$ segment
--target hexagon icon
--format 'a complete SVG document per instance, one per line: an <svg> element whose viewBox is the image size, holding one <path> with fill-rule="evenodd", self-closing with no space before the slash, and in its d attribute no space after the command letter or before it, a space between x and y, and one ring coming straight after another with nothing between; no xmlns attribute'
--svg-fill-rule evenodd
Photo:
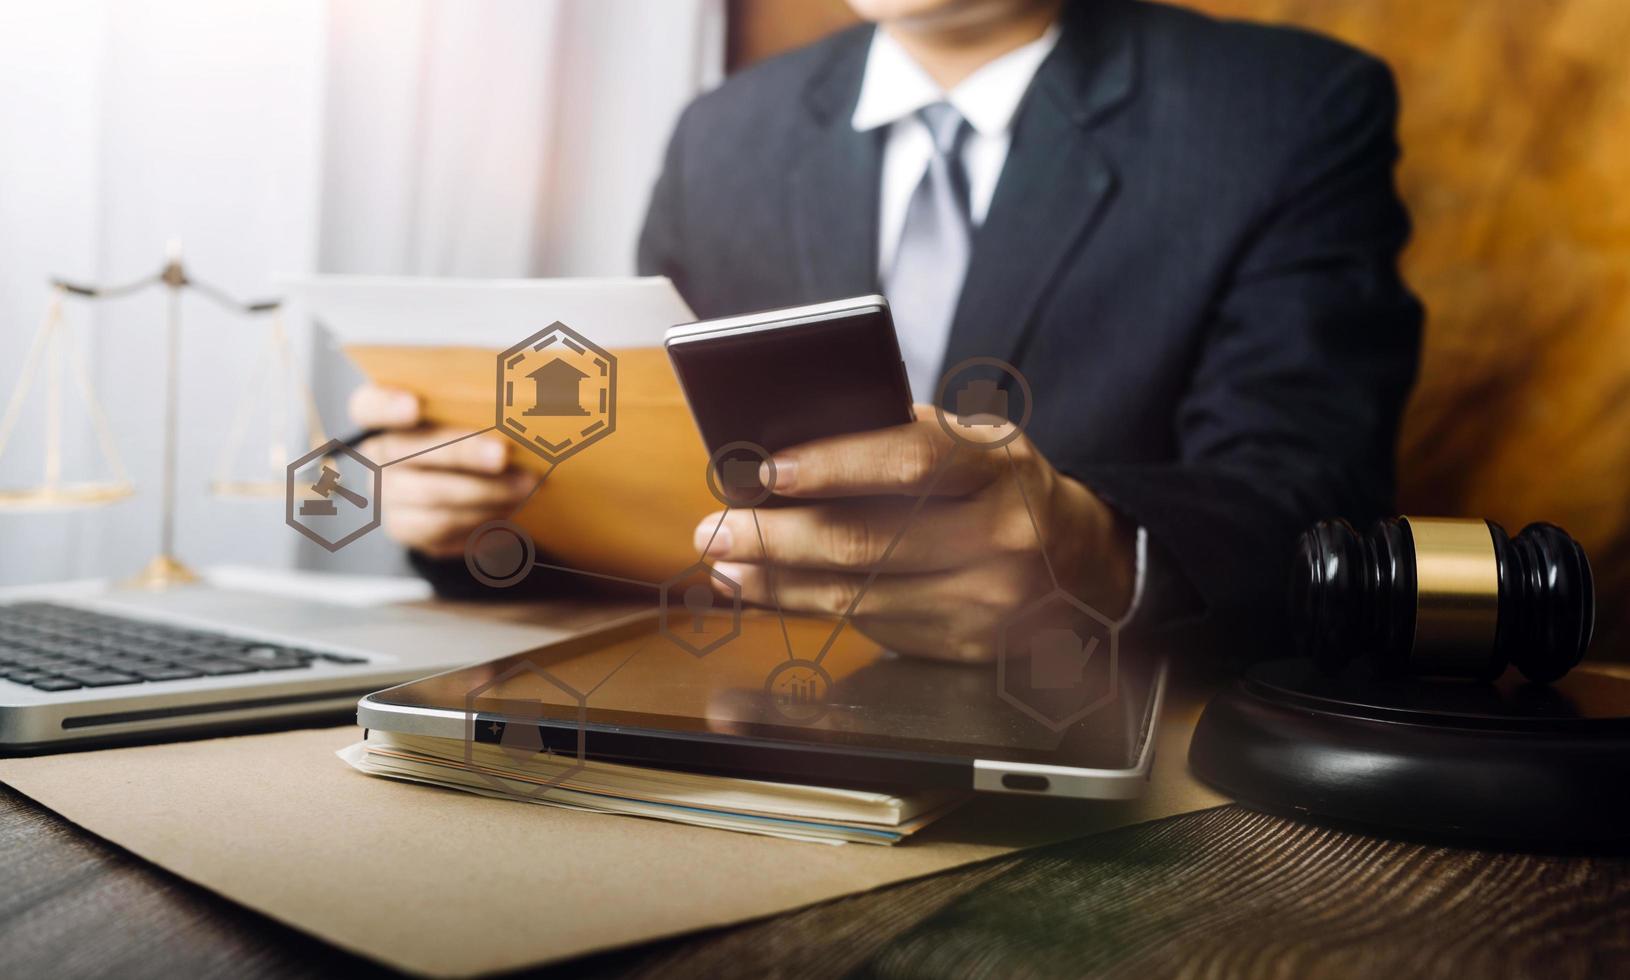
<svg viewBox="0 0 1630 980"><path fill-rule="evenodd" d="M701 658L741 634L741 590L739 584L706 563L699 562L685 569L662 584L660 591L659 631L670 640L696 657ZM730 595L728 626L719 629L718 597L709 580L723 584Z"/></svg>
<svg viewBox="0 0 1630 980"><path fill-rule="evenodd" d="M342 441L335 439L290 463L286 469L286 497L285 518L288 525L332 553L380 526L382 468ZM340 456L352 461L353 484L346 484ZM321 469L315 474L300 475L300 471L312 463L321 461ZM357 484L368 483L365 489Z"/></svg>
<svg viewBox="0 0 1630 980"><path fill-rule="evenodd" d="M1014 614L999 628L997 648L997 692L1000 698L1058 734L1115 699L1118 689L1118 624L1067 592L1057 589ZM1091 688L1103 680L1104 691L1094 696Z"/></svg>
<svg viewBox="0 0 1630 980"><path fill-rule="evenodd" d="M496 423L498 429L552 465L613 433L616 422L616 358L558 320L498 356Z"/></svg>
<svg viewBox="0 0 1630 980"><path fill-rule="evenodd" d="M529 660L523 660L470 691L465 700L464 765L498 790L512 796L531 799L582 771L585 765L586 721L586 695ZM563 766L539 781L509 779L495 775L478 765L474 754L477 742L495 743L502 751L507 764L517 769L531 761L544 746L539 728L545 716L542 698L508 698L500 700L501 708L494 713L503 715L505 720L479 718L477 703L488 690L529 673L576 702L576 756L553 756Z"/></svg>

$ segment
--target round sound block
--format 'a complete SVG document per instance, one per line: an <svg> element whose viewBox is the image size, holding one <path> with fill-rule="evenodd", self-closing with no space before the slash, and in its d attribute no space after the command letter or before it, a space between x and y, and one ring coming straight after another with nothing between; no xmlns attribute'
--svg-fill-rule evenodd
<svg viewBox="0 0 1630 980"><path fill-rule="evenodd" d="M1194 773L1229 796L1264 809L1313 815L1416 836L1557 846L1630 840L1630 673L1585 664L1552 685L1529 684L1513 669L1495 682L1376 679L1360 666L1332 678L1302 659L1259 664L1206 707L1191 743L1190 762Z"/></svg>

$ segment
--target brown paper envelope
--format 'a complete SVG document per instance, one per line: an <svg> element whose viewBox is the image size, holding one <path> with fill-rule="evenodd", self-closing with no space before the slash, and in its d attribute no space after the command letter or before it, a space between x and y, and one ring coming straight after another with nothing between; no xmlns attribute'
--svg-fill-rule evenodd
<svg viewBox="0 0 1630 980"><path fill-rule="evenodd" d="M706 486L707 454L664 350L658 349L617 350L616 431L562 460L518 518L550 561L567 566L656 582L665 580L696 561L692 531L703 517L722 508ZM373 382L418 394L427 419L469 432L496 424L496 352L477 348L349 347L347 353ZM549 465L518 442L511 442L513 460L540 473Z"/></svg>
<svg viewBox="0 0 1630 980"><path fill-rule="evenodd" d="M1187 746L1201 703L1197 697L1174 697L1166 706L1149 793L1141 800L1113 804L985 796L898 847L809 844L621 816L582 813L364 776L332 754L361 736L356 728L325 729L0 761L0 780L88 830L202 886L344 948L416 974L461 975L513 969L755 918L1029 847L1226 803L1194 780L1186 769Z"/></svg>

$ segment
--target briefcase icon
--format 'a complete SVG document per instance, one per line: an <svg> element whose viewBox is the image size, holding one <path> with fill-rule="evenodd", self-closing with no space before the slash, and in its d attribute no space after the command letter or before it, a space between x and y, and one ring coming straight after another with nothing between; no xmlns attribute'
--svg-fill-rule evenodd
<svg viewBox="0 0 1630 980"><path fill-rule="evenodd" d="M962 427L1003 425L1009 422L1008 407L1008 392L1000 388L995 381L986 379L973 379L966 382L958 391L956 397L956 412Z"/></svg>
<svg viewBox="0 0 1630 980"><path fill-rule="evenodd" d="M721 477L728 496L737 496L729 491L746 491L751 494L757 494L762 488L759 481L760 460L756 459L725 459L721 465Z"/></svg>
<svg viewBox="0 0 1630 980"><path fill-rule="evenodd" d="M1037 631L1030 644L1030 687L1037 690L1063 690L1081 685L1085 667L1098 646L1098 638L1093 636L1083 645L1082 639L1074 630L1066 628L1050 628Z"/></svg>

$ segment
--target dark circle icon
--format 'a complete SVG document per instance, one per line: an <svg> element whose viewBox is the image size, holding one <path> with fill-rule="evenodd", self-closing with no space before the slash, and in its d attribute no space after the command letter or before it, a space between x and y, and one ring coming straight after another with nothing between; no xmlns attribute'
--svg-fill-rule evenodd
<svg viewBox="0 0 1630 980"><path fill-rule="evenodd" d="M1033 402L1031 390L1025 377L1012 365L994 357L973 357L959 363L948 370L942 378L934 403L936 415L944 431L960 444L982 450L1001 448L1016 440L1024 431L1031 417ZM1015 421L1010 403L1011 390L988 378L970 378L957 388L955 419L945 409L946 397L958 375L980 367L991 368L1011 378L1022 400L1022 408ZM1010 431L997 440L985 441L971 438L972 431L979 428L994 428L1004 424L1012 426Z"/></svg>
<svg viewBox="0 0 1630 980"><path fill-rule="evenodd" d="M735 441L721 447L710 456L707 472L707 484L710 491L725 507L750 508L763 504L772 495L776 479L776 467L770 453L760 445L746 441ZM768 467L768 482L761 483L758 474L761 464Z"/></svg>
<svg viewBox="0 0 1630 980"><path fill-rule="evenodd" d="M472 576L485 585L496 588L507 588L518 584L529 575L535 559L535 546L529 534L519 526L507 520L494 520L481 525L472 532L466 542L465 555L466 565Z"/></svg>
<svg viewBox="0 0 1630 980"><path fill-rule="evenodd" d="M804 725L812 724L822 719L830 710L831 677L817 662L806 660L788 660L778 664L767 677L764 688L767 701L776 715L790 723Z"/></svg>
<svg viewBox="0 0 1630 980"><path fill-rule="evenodd" d="M1513 664L1533 683L1555 682L1582 661L1593 635L1595 596L1590 564L1582 546L1563 529L1548 523L1531 523L1513 538L1498 523L1477 519L1404 517L1378 521L1363 535L1345 520L1324 520L1302 535L1295 561L1290 610L1299 650L1328 673L1338 673L1351 662L1363 660L1380 676L1457 676L1494 680Z"/></svg>

